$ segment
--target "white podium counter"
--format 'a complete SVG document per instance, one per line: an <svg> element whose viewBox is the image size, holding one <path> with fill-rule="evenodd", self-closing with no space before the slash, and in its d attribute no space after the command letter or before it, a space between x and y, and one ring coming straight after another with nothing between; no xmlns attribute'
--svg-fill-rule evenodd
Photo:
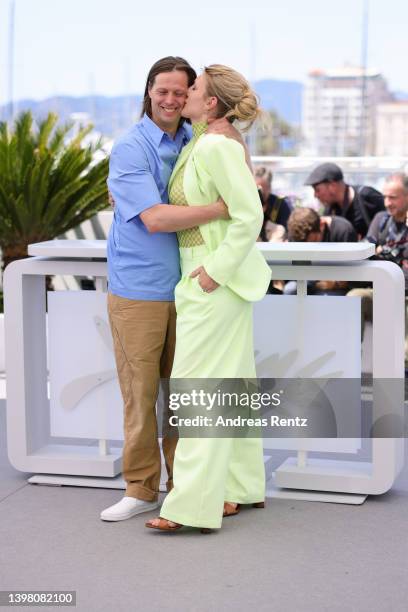
<svg viewBox="0 0 408 612"><path fill-rule="evenodd" d="M7 397L7 434L9 458L15 469L38 474L29 481L121 488L121 447L110 442L121 439L118 431L122 410L120 399L111 385L116 384L113 355L103 309L107 284L106 240L54 240L29 246L28 252L32 257L9 264L5 272L4 282ZM404 314L405 290L403 272L392 263L366 260L374 253L374 246L367 243L258 243L258 247L272 267L273 279L298 281L296 296L267 296L269 302L260 303L263 309L288 297L296 301L296 313L302 313L307 302L307 281L320 280L365 281L373 285L373 377L380 379L404 379ZM268 485L268 495L360 504L368 494L380 494L389 490L402 467L404 439L378 438L371 440L371 461L361 461L309 457L303 447L279 467ZM49 275L89 276L94 278L97 291L61 291L49 293L47 325L45 279ZM92 322L92 332L101 344L93 369L81 373L81 349L75 350L75 342L86 342L87 328L80 319L88 308ZM71 418L80 404L83 415L80 420L90 422L99 421L93 430ZM62 406L57 406L48 385L48 367L50 374L51 388L61 387ZM86 308L78 307L81 294L85 294ZM330 300L352 299L320 297L330 305ZM113 417L110 391L116 402ZM272 446L265 440L266 454ZM379 399L373 398L374 411ZM59 313L65 309L65 320ZM94 303L99 310L92 311ZM302 321L303 330L308 321ZM359 347L360 337L355 339Z"/></svg>

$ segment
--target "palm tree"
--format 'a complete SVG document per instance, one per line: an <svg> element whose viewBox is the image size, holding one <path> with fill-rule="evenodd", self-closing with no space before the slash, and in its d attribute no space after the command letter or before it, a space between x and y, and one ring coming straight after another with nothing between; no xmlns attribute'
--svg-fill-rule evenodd
<svg viewBox="0 0 408 612"><path fill-rule="evenodd" d="M29 111L21 114L14 123L14 129L10 130L5 122L0 122L0 246L3 256L3 270L10 261L26 257L28 244L52 239L63 234L88 219L107 206L107 192L106 181L108 170L108 160L104 159L98 163L93 162L94 153L101 148L101 143L84 146L83 139L93 129L91 125L79 130L78 134L67 142L67 136L73 125L56 126L58 117L51 112L35 129L32 115Z"/></svg>

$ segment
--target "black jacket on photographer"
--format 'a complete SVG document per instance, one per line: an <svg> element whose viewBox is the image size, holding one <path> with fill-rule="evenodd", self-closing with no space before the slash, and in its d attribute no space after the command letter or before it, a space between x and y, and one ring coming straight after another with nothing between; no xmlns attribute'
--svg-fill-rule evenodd
<svg viewBox="0 0 408 612"><path fill-rule="evenodd" d="M376 254L372 259L377 259L394 262L401 267L405 277L405 286L407 295L408 283L408 227L406 222L396 222L388 212L384 211L376 214L370 225L367 233L366 240L376 245L376 247L381 246L383 247L381 252Z"/></svg>
<svg viewBox="0 0 408 612"><path fill-rule="evenodd" d="M343 205L333 204L326 207L325 214L338 215L342 216L351 222L358 235L362 238L366 236L370 224L374 219L375 215L384 210L384 199L382 194L374 188L369 186L352 185L354 193L353 199L350 202L348 185L346 187Z"/></svg>
<svg viewBox="0 0 408 612"><path fill-rule="evenodd" d="M292 211L292 206L288 198L276 196L275 194L270 194L266 202L265 201L261 190L258 188L258 193L261 201L264 213L264 219L260 235L261 241L267 241L266 234L266 225L268 221L281 225L286 229L288 220Z"/></svg>

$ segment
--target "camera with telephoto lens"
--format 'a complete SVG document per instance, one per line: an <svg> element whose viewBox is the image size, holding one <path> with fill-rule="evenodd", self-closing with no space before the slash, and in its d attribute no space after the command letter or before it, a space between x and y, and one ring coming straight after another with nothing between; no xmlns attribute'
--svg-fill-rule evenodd
<svg viewBox="0 0 408 612"><path fill-rule="evenodd" d="M386 261L389 261L396 264L401 267L404 257L403 252L406 245L396 245L392 246L385 244L382 248L381 252L374 255L371 259Z"/></svg>

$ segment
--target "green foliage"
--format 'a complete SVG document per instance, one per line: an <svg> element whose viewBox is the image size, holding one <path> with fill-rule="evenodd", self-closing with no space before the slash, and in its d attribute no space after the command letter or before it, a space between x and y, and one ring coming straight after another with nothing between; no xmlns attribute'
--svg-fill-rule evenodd
<svg viewBox="0 0 408 612"><path fill-rule="evenodd" d="M31 112L24 112L16 120L11 131L5 122L0 122L0 244L5 264L14 259L26 256L27 244L52 239L77 226L107 206L107 193L106 180L109 166L107 158L95 164L93 160L95 151L100 149L100 144L83 146L83 139L93 129L91 125L81 129L75 137L68 141L68 134L72 127L68 124L57 128L57 115L51 113L35 127Z"/></svg>

